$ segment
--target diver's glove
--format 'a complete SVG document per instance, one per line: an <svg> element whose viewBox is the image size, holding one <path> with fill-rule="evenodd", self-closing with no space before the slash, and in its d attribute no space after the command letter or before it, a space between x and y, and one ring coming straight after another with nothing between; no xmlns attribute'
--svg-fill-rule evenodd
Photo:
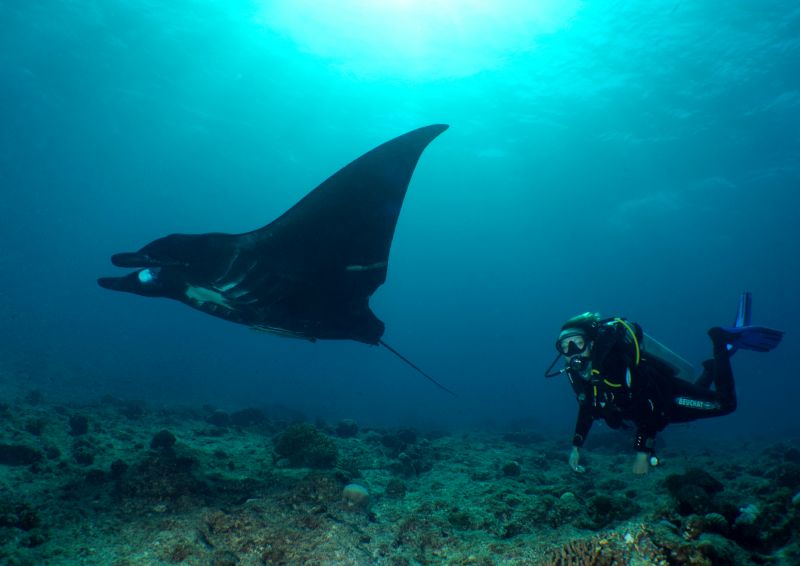
<svg viewBox="0 0 800 566"><path fill-rule="evenodd" d="M761 326L736 326L732 327L714 327L709 330L708 333L716 347L722 347L726 344L731 346L735 349L743 349L761 352L767 352L773 349L781 342L784 332Z"/></svg>

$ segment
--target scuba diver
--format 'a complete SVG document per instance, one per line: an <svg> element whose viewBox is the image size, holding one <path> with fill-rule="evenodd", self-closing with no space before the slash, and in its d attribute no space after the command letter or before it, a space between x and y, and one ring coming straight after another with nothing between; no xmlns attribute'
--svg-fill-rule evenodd
<svg viewBox="0 0 800 566"><path fill-rule="evenodd" d="M737 404L735 386L729 358L739 349L766 352L776 347L782 339L783 332L760 326L750 326L751 294L746 292L741 295L739 310L733 327L712 327L708 332L713 346L713 358L703 362L703 373L692 383L692 366L644 332L638 324L622 318L601 319L600 314L588 312L569 319L562 326L556 344L558 355L545 373L546 378L566 373L575 392L579 406L569 463L573 471L580 473L586 471L580 464L580 451L595 419L603 418L612 429L625 426L625 421L631 421L636 429L634 447L636 454L632 472L638 475L647 473L650 467L659 464L654 450L655 436L669 424L725 415L735 411ZM565 359L565 368L552 371L562 355Z"/></svg>

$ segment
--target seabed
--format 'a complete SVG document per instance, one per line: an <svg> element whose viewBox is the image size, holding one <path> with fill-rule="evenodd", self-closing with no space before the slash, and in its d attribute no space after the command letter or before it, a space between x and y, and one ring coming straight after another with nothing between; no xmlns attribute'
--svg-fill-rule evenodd
<svg viewBox="0 0 800 566"><path fill-rule="evenodd" d="M697 446L688 437L659 451L663 464L642 478L631 475L630 435L593 433L586 451L587 474L575 474L567 467L568 441L525 429L461 432L364 428L349 420L333 423L303 421L301 416L256 408L227 412L210 407L161 407L108 397L83 405L49 403L37 390L12 403L0 404L0 563L11 565L296 565L541 564L548 565L753 564L800 565L800 444L795 440L769 444L755 440Z"/></svg>

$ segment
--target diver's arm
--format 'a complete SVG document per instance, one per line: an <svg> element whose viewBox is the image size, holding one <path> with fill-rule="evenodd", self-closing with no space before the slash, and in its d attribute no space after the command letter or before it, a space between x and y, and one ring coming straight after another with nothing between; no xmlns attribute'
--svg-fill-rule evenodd
<svg viewBox="0 0 800 566"><path fill-rule="evenodd" d="M576 448L582 447L588 435L593 423L593 417L591 409L587 404L581 404L579 407L572 444Z"/></svg>
<svg viewBox="0 0 800 566"><path fill-rule="evenodd" d="M569 465L572 470L577 473L581 473L585 472L585 468L579 464L580 460L580 454L578 446L573 446L569 459Z"/></svg>
<svg viewBox="0 0 800 566"><path fill-rule="evenodd" d="M656 434L655 429L648 426L637 425L637 430L633 448L638 452L644 452L649 454L654 452L655 438Z"/></svg>
<svg viewBox="0 0 800 566"><path fill-rule="evenodd" d="M588 434L593 422L593 418L591 409L588 405L580 404L575 429L575 433L573 437L573 446L569 458L569 465L572 470L578 473L583 473L586 469L579 464L580 458L580 447L582 447L586 437Z"/></svg>
<svg viewBox="0 0 800 566"><path fill-rule="evenodd" d="M634 462L632 470L635 475L643 475L649 472L650 464L650 454L646 452L637 452Z"/></svg>
<svg viewBox="0 0 800 566"><path fill-rule="evenodd" d="M634 445L634 449L636 450L636 454L633 466L633 473L637 475L642 475L648 473L650 466L650 459L654 452L655 438L656 434L655 429L648 426L638 425Z"/></svg>

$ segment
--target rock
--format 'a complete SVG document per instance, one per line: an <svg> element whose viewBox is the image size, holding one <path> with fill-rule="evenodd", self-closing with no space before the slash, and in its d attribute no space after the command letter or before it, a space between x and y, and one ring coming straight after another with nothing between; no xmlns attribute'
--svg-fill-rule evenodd
<svg viewBox="0 0 800 566"><path fill-rule="evenodd" d="M627 498L618 496L597 495L590 499L587 508L588 514L597 529L602 529L615 522L624 520L632 517L639 512L639 506Z"/></svg>
<svg viewBox="0 0 800 566"><path fill-rule="evenodd" d="M41 418L31 418L26 422L24 427L26 431L35 436L41 436L45 429L46 425L46 421Z"/></svg>
<svg viewBox="0 0 800 566"><path fill-rule="evenodd" d="M74 415L69 418L70 435L75 436L80 436L84 435L88 433L88 417L84 415Z"/></svg>
<svg viewBox="0 0 800 566"><path fill-rule="evenodd" d="M401 480L396 478L392 478L387 484L384 492L388 497L392 498L399 499L403 498L406 494L407 490L406 484Z"/></svg>
<svg viewBox="0 0 800 566"><path fill-rule="evenodd" d="M151 440L150 447L155 450L166 450L172 448L176 442L176 438L173 433L165 429L158 432Z"/></svg>
<svg viewBox="0 0 800 566"><path fill-rule="evenodd" d="M470 530L474 528L474 522L470 514L457 508L453 508L448 514L448 522L457 529L462 530Z"/></svg>
<svg viewBox="0 0 800 566"><path fill-rule="evenodd" d="M10 527L28 531L39 525L40 519L36 511L27 504L23 503L13 503L9 501L0 501L0 528L5 527Z"/></svg>
<svg viewBox="0 0 800 566"><path fill-rule="evenodd" d="M129 465L124 461L120 459L113 461L110 468L111 477L115 480L121 478L128 469Z"/></svg>
<svg viewBox="0 0 800 566"><path fill-rule="evenodd" d="M73 455L76 463L83 465L89 465L93 464L94 460L94 454L88 447L84 446L80 446L74 450Z"/></svg>
<svg viewBox="0 0 800 566"><path fill-rule="evenodd" d="M518 477L521 473L521 465L516 461L509 461L502 466L502 472L504 476L509 477Z"/></svg>
<svg viewBox="0 0 800 566"><path fill-rule="evenodd" d="M224 411L220 410L216 410L207 417L206 421L211 424L215 426L222 427L226 427L230 426L231 422L231 417Z"/></svg>
<svg viewBox="0 0 800 566"><path fill-rule="evenodd" d="M45 447L45 455L47 459L51 460L55 460L61 456L61 452L59 448L53 445Z"/></svg>
<svg viewBox="0 0 800 566"><path fill-rule="evenodd" d="M358 425L355 420L349 419L343 419L337 423L335 431L336 435L341 438L348 438L355 437L357 434L359 429Z"/></svg>
<svg viewBox="0 0 800 566"><path fill-rule="evenodd" d="M85 476L85 480L88 484L93 485L99 485L103 483L108 479L109 475L105 471L97 469L88 470Z"/></svg>
<svg viewBox="0 0 800 566"><path fill-rule="evenodd" d="M406 445L415 443L417 439L417 433L412 429L402 429L397 432L397 437L402 443Z"/></svg>
<svg viewBox="0 0 800 566"><path fill-rule="evenodd" d="M335 464L338 457L338 452L336 446L331 439L323 434L315 427L308 423L299 423L289 427L275 440L275 452L279 458L286 458L292 467L332 468Z"/></svg>
<svg viewBox="0 0 800 566"><path fill-rule="evenodd" d="M39 405L43 403L44 399L44 395L42 391L38 390L32 390L26 394L25 399L29 404L34 405Z"/></svg>
<svg viewBox="0 0 800 566"><path fill-rule="evenodd" d="M34 464L38 462L42 459L42 454L38 451L26 445L14 445L0 444L0 464L11 466L24 466Z"/></svg>

